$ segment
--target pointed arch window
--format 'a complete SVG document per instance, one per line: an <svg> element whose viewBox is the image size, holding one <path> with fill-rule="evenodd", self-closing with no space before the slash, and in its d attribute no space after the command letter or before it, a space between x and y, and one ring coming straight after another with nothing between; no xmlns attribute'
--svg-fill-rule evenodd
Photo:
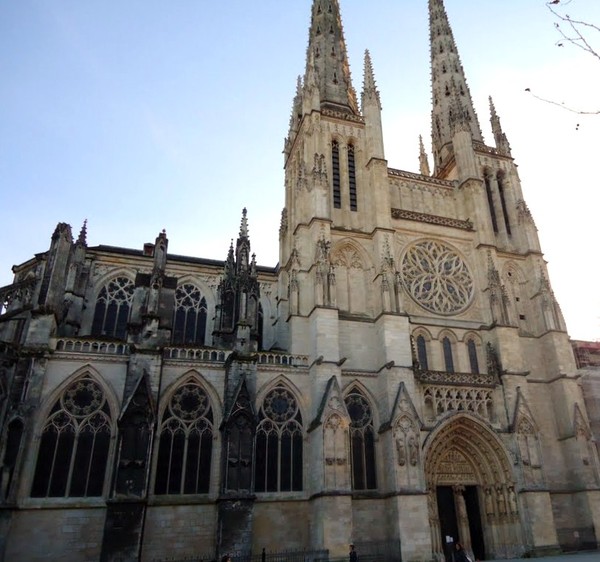
<svg viewBox="0 0 600 562"><path fill-rule="evenodd" d="M507 206L505 198L505 182L504 175L501 171L497 175L497 181L500 198L503 214L504 221L507 233L510 237L512 235Z"/></svg>
<svg viewBox="0 0 600 562"><path fill-rule="evenodd" d="M336 140L332 140L332 176L333 198L333 202L334 208L341 209L341 191L340 168L339 148L339 144Z"/></svg>
<svg viewBox="0 0 600 562"><path fill-rule="evenodd" d="M192 284L187 283L178 287L175 294L175 309L173 327L172 343L184 345L203 345L205 342L205 337L207 318L207 306L206 299L203 297L199 288Z"/></svg>
<svg viewBox="0 0 600 562"><path fill-rule="evenodd" d="M155 494L192 494L209 493L210 471L212 457L213 427L213 414L210 399L202 387L195 382L189 382L179 387L171 397L162 417L159 433L159 445L155 484Z"/></svg>
<svg viewBox="0 0 600 562"><path fill-rule="evenodd" d="M357 211L357 186L356 177L355 154L355 148L353 144L349 144L347 148L348 168L349 193L350 199L350 207L351 211Z"/></svg>
<svg viewBox="0 0 600 562"><path fill-rule="evenodd" d="M454 373L454 366L452 348L452 344L449 338L447 336L442 339L443 352L446 372L450 373Z"/></svg>
<svg viewBox="0 0 600 562"><path fill-rule="evenodd" d="M474 374L480 374L476 344L474 340L470 339L467 343L467 346L469 358L471 373Z"/></svg>
<svg viewBox="0 0 600 562"><path fill-rule="evenodd" d="M134 284L130 279L120 276L109 281L100 291L96 301L94 317L92 325L92 335L97 336L105 336L125 340L130 309L133 298L134 288Z"/></svg>
<svg viewBox="0 0 600 562"><path fill-rule="evenodd" d="M375 444L375 433L371 408L368 402L358 389L352 389L345 399L345 403L351 419L350 432L352 486L354 490L376 489Z"/></svg>
<svg viewBox="0 0 600 562"><path fill-rule="evenodd" d="M491 180L490 173L487 169L484 173L484 180L489 210L493 228L494 233L498 233L498 229L495 206L493 199Z"/></svg>
<svg viewBox="0 0 600 562"><path fill-rule="evenodd" d="M112 430L111 415L103 390L90 376L86 375L71 383L54 404L41 432L35 472L31 493L31 497L97 497L102 495L104 486Z"/></svg>
<svg viewBox="0 0 600 562"><path fill-rule="evenodd" d="M15 468L21 445L24 427L22 419L16 418L11 421L8 425L6 437L6 443L2 465L4 468L3 482L0 483L0 497L3 497L5 500L9 498Z"/></svg>
<svg viewBox="0 0 600 562"><path fill-rule="evenodd" d="M428 366L427 345L424 335L419 335L416 340L417 348L417 356L420 367L423 370L428 370Z"/></svg>
<svg viewBox="0 0 600 562"><path fill-rule="evenodd" d="M291 392L281 384L267 394L260 409L256 437L255 492L272 492L301 491L303 487L302 475L303 459L303 439L302 420L297 401Z"/></svg>

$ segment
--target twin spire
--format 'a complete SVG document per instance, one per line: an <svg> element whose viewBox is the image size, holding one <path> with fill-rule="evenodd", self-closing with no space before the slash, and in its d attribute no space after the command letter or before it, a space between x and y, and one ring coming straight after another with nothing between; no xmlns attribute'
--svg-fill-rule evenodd
<svg viewBox="0 0 600 562"><path fill-rule="evenodd" d="M360 110L352 83L340 11L339 0L313 0L305 73L303 79L299 77L292 115L288 145L304 114L309 111L327 109L355 115L366 114L365 107L369 107L371 111L381 111L380 95L376 87L370 54L366 50L364 64L364 80ZM432 143L435 171L441 170L451 156L453 135L458 131L469 132L474 142L483 144L483 137L446 11L442 0L428 0L429 12L432 96ZM508 155L510 150L492 105L492 126L497 148ZM420 145L420 167L422 172L429 168L423 160L424 150Z"/></svg>

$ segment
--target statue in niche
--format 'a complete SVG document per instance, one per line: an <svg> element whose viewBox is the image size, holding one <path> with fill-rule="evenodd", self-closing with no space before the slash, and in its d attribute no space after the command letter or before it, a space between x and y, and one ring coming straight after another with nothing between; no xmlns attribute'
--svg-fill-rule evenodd
<svg viewBox="0 0 600 562"><path fill-rule="evenodd" d="M510 510L511 514L516 514L518 513L518 509L517 500L514 488L515 487L511 486L508 489L508 493Z"/></svg>
<svg viewBox="0 0 600 562"><path fill-rule="evenodd" d="M485 499L484 499L486 515L491 516L494 514L494 506L492 494L492 488L490 487L486 487L485 490Z"/></svg>
<svg viewBox="0 0 600 562"><path fill-rule="evenodd" d="M396 438L396 447L398 459L398 464L401 466L405 466L406 462L406 456L405 437L402 435Z"/></svg>
<svg viewBox="0 0 600 562"><path fill-rule="evenodd" d="M504 515L507 513L506 506L506 500L504 495L504 491L502 487L503 486L497 486L496 489L498 511L500 515Z"/></svg>
<svg viewBox="0 0 600 562"><path fill-rule="evenodd" d="M411 466L416 466L418 463L418 459L419 453L418 448L417 441L414 435L411 435L408 440L409 458Z"/></svg>

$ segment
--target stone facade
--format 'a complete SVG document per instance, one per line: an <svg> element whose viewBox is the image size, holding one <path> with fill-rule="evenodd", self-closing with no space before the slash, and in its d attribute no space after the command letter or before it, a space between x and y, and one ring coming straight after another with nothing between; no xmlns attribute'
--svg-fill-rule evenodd
<svg viewBox="0 0 600 562"><path fill-rule="evenodd" d="M389 169L384 152L380 103L370 55L366 52L360 104L351 82L338 0L314 0L305 73L299 80L284 151L285 201L280 230L280 260L276 269L258 266L250 247L248 219L244 209L238 238L223 262L169 254L165 231L141 250L87 245L85 224L76 240L69 225L59 223L48 250L15 267L14 284L0 289L1 555L4 560L154 560L290 549L328 550L331 557L345 556L352 541L364 555L388 544L380 560L399 560L391 545L400 543L403 561L442 560L452 538L480 559L503 558L583 546L597 548L600 535L600 465L593 432L597 417L596 386L582 386L562 315L553 294L537 233L497 111L489 100L495 146L485 145L442 0L429 0L431 34L433 174L421 142L420 173Z"/></svg>

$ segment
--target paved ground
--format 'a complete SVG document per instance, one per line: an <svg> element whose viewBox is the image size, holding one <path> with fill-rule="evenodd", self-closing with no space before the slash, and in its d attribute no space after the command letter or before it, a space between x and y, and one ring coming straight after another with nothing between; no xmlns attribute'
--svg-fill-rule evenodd
<svg viewBox="0 0 600 562"><path fill-rule="evenodd" d="M589 552L569 554L564 554L538 558L530 558L528 559L522 558L507 560L502 561L504 562L518 562L516 561L539 562L600 562L600 551L593 552Z"/></svg>

